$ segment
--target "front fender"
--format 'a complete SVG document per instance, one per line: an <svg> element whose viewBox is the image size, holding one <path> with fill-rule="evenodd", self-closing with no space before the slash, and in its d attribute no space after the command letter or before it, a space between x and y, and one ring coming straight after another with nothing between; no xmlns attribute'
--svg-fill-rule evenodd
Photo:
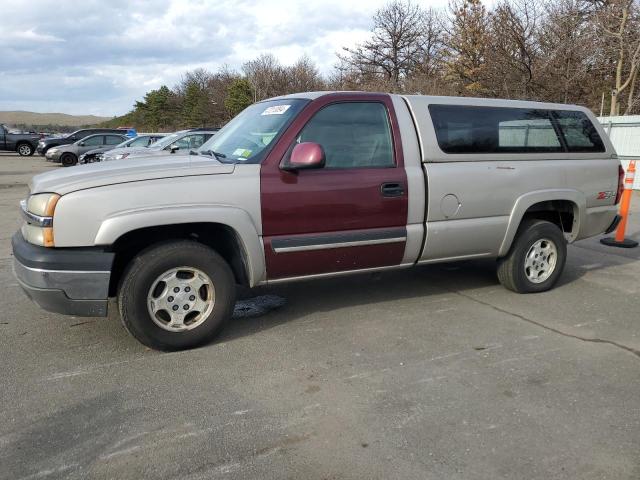
<svg viewBox="0 0 640 480"><path fill-rule="evenodd" d="M584 224L586 208L586 199L580 191L572 189L548 189L530 192L517 198L510 215L506 232L503 241L499 250L499 256L503 256L507 254L516 235L518 229L526 211L535 204L546 201L559 200L571 201L574 205L574 224L568 241L573 241L577 238L580 227Z"/></svg>
<svg viewBox="0 0 640 480"><path fill-rule="evenodd" d="M137 209L120 212L104 219L98 229L93 244L98 245L111 245L123 235L132 231L144 228L189 223L214 223L226 225L234 230L243 246L248 268L249 282L253 286L266 278L266 272L263 247L260 236L249 214L240 208L231 206L219 205L179 205Z"/></svg>

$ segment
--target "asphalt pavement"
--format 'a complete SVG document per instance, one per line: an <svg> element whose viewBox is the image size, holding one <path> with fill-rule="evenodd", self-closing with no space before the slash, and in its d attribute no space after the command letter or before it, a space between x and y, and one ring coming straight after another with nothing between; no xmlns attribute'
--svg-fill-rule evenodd
<svg viewBox="0 0 640 480"><path fill-rule="evenodd" d="M126 333L112 307L109 318L67 317L44 312L27 299L12 276L10 238L18 226L18 201L26 196L28 179L36 172L59 168L38 157L23 158L0 154L0 400L0 479L79 479L433 479L640 479L640 249L626 250L604 247L594 238L570 246L566 270L555 290L535 295L518 295L500 287L491 261L426 266L388 273L292 284L246 292L236 308L235 318L216 342L196 350L164 354L144 348ZM636 193L628 231L637 241L640 237L640 195Z"/></svg>

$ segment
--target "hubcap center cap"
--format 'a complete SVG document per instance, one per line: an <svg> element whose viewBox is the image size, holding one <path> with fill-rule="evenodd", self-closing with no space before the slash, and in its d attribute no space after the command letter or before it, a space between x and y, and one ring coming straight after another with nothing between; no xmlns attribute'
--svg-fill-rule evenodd
<svg viewBox="0 0 640 480"><path fill-rule="evenodd" d="M152 283L147 298L148 311L154 323L164 329L173 332L178 332L193 329L201 325L211 314L215 301L215 289L212 281L209 276L200 270L190 267L179 267L166 271Z"/></svg>
<svg viewBox="0 0 640 480"><path fill-rule="evenodd" d="M541 283L545 281L552 275L555 270L558 255L557 248L554 242L548 239L540 239L533 244L529 249L525 257L524 270L528 280L534 283Z"/></svg>

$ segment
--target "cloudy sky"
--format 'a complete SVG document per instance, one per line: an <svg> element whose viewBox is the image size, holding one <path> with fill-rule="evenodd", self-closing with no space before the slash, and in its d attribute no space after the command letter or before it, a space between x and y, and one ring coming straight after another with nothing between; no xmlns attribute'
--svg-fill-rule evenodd
<svg viewBox="0 0 640 480"><path fill-rule="evenodd" d="M79 114L114 115L124 114L146 92L163 84L172 87L185 71L199 67L214 70L225 63L236 70L246 61L264 52L273 53L286 65L305 53L312 58L323 73L329 72L336 60L335 53L343 47L366 39L373 14L386 0L284 0L276 1L242 0L189 1L183 0L86 0L82 1L2 0L0 28L0 110L22 110ZM444 7L446 0L423 0L416 2L424 6Z"/></svg>

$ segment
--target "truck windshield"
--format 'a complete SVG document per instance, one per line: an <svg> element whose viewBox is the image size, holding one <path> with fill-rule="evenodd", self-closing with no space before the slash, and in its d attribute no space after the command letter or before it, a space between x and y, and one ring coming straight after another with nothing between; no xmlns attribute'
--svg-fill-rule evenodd
<svg viewBox="0 0 640 480"><path fill-rule="evenodd" d="M209 140L198 149L199 154L213 157L224 163L260 163L275 138L284 131L289 124L308 102L308 100L300 99L282 99L262 102L249 106L227 124Z"/></svg>

